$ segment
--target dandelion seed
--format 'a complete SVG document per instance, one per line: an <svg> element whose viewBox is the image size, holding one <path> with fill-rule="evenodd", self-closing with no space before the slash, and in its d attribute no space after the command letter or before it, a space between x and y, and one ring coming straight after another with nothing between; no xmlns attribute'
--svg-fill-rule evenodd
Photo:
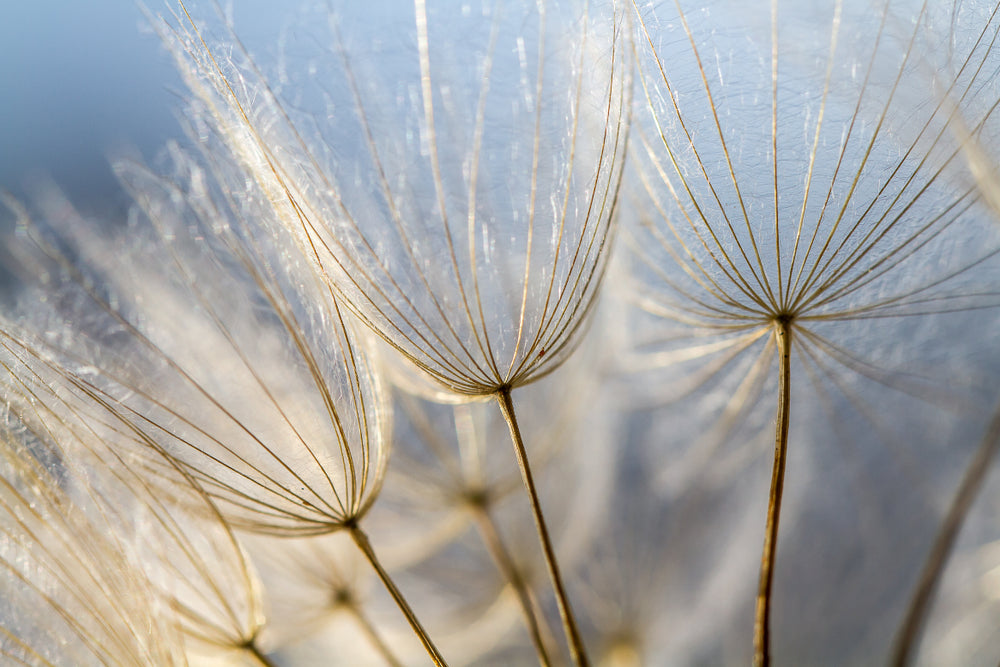
<svg viewBox="0 0 1000 667"><path fill-rule="evenodd" d="M66 369L63 375L94 403L112 413L127 436L163 456L147 464L153 478L175 467L205 489L231 526L276 535L315 535L346 529L373 564L437 662L444 663L377 559L358 523L371 506L381 484L387 458L385 435L389 414L377 373L324 286L310 272L304 281L295 277L295 253L285 253L266 227L267 208L251 214L262 202L252 189L237 201L233 184L210 179L190 158L175 150L176 183L133 164L120 164L119 173L135 195L154 237L142 247L138 217L125 248L113 253L100 234L81 238L74 262L43 238L36 224L35 241L47 257L25 259L53 265L66 275L64 312L50 315L60 337L36 346L62 356L66 367L99 367L100 375L92 380ZM249 639L243 645L261 663L267 659ZM250 229L230 224L234 215L259 225ZM87 225L71 217L77 234ZM109 290L120 305L113 309ZM227 173L219 164L218 180Z"/></svg>
<svg viewBox="0 0 1000 667"><path fill-rule="evenodd" d="M397 398L399 418L393 460L378 510L372 515L372 534L394 535L396 547L384 555L396 567L408 566L424 590L433 585L440 610L434 617L474 619L485 612L496 620L474 624L487 632L477 636L463 624L459 636L450 638L449 655L461 655L464 663L485 659L474 651L495 650L496 636L511 637L504 645L513 645L509 623L517 620L507 612L518 605L541 664L558 664L561 660L531 576L542 573L541 563L530 557L537 552L524 539L526 531L516 492L522 485L518 468L493 445L509 429L500 416L481 403L438 406L406 395ZM604 478L614 468L610 452L572 438L593 389L593 355L588 355L597 339L584 343L583 353L550 378L525 389L525 431L536 445L535 469L550 485L538 484L550 510L556 512L558 529L555 533L564 566L572 566L589 541L600 538L593 529L595 507L603 496ZM487 552L468 538L470 524L474 526ZM552 389L567 382L578 389L570 396ZM434 632L442 642L449 642L448 631ZM455 582L440 581L453 570ZM455 591L460 594L452 603L443 604ZM476 575L469 570L476 563Z"/></svg>
<svg viewBox="0 0 1000 667"><path fill-rule="evenodd" d="M128 545L129 567L139 569L184 637L189 657L205 650L252 654L263 665L271 665L261 651L258 637L264 623L257 579L233 533L205 492L161 451L151 451L141 432L135 432L110 403L93 394L90 387L25 344L4 334L0 343L0 364L10 376L2 387L11 412L36 433L46 435L31 452L70 484L78 479L88 486L85 507L108 524L102 529Z"/></svg>
<svg viewBox="0 0 1000 667"><path fill-rule="evenodd" d="M677 322L676 331L661 336L674 358L717 357L690 386L696 389L752 347L761 351L746 386L758 394L775 351L779 365L774 465L755 627L755 663L769 663L770 615L778 523L789 433L793 349L811 376L833 382L836 367L891 385L892 375L835 340L835 323L972 311L998 305L995 293L979 288L969 275L996 267L997 244L979 222L976 190L953 186L958 154L948 129L953 107L919 95L916 38L929 13L926 7L912 9L914 21L898 21L896 3L882 3L877 18L867 18L869 9L837 1L821 18L772 2L768 13L733 10L730 16L713 15L711 22L676 5L671 30L658 30L661 19L637 7L640 80L646 110L636 129L638 187L647 194L648 216L636 229L632 246L637 263L638 302L651 314ZM976 87L970 75L989 55L989 49L960 53L965 71L949 83L951 93L963 99ZM962 249L947 264L935 255L949 245ZM713 71L712 58L728 74L726 87ZM737 55L731 36L748 36ZM995 27L986 26L981 33L987 43Z"/></svg>
<svg viewBox="0 0 1000 667"><path fill-rule="evenodd" d="M496 398L508 420L529 493L535 495L509 392L553 371L573 349L604 273L625 149L629 98L621 15L579 3L567 8L541 3L497 4L489 22L467 20L417 0L408 21L416 49L393 44L363 60L345 40L362 22L341 6L323 79L326 92L306 85L290 101L268 84L252 61L234 73L212 53L188 16L174 32L186 76L246 169L272 199L287 230L315 260L321 273L369 327L448 392L466 397ZM583 645L576 634L538 506L535 510L571 644L578 654ZM308 105L328 98L352 101L333 123L316 124ZM388 94L404 81L415 92L401 100Z"/></svg>
<svg viewBox="0 0 1000 667"><path fill-rule="evenodd" d="M165 606L159 603L154 586L137 566L126 535L102 512L99 490L78 478L65 488L59 472L39 457L53 446L44 433L36 434L8 414L0 433L0 591L0 654L5 662L27 665L67 665L96 664L128 666L185 664L179 632Z"/></svg>

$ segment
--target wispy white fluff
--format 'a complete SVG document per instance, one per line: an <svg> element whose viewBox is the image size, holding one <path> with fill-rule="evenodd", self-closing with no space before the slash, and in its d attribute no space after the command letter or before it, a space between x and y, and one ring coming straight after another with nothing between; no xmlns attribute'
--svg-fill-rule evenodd
<svg viewBox="0 0 1000 667"><path fill-rule="evenodd" d="M619 14L595 3L488 3L461 13L419 1L404 9L396 3L340 7L334 16L321 16L296 39L318 39L331 46L320 55L298 64L289 57L279 81L268 81L238 47L231 62L222 46L206 41L197 21L181 12L173 29L177 55L193 89L247 171L270 196L286 229L311 253L321 271L366 323L445 388L461 395L490 395L500 387L521 385L556 368L570 350L600 282L612 235L612 219L624 160L630 85L624 21ZM371 16L381 16L377 34L371 34Z"/></svg>

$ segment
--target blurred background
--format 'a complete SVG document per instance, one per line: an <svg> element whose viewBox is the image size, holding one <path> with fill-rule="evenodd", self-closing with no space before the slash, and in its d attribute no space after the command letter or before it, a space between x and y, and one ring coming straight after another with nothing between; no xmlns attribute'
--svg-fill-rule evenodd
<svg viewBox="0 0 1000 667"><path fill-rule="evenodd" d="M0 90L4 91L0 112L0 186L26 199L43 179L52 179L82 211L95 215L122 215L128 204L109 167L109 156L120 150L136 148L147 156L155 153L165 140L180 133L175 117L181 83L159 41L149 28L138 5L120 0L97 0L85 3L58 1L8 4L5 8L5 20L0 23Z"/></svg>
<svg viewBox="0 0 1000 667"><path fill-rule="evenodd" d="M82 212L96 217L124 215L129 203L110 170L109 159L120 152L137 150L150 161L168 139L181 136L180 124L176 120L183 101L184 87L167 52L150 28L140 4L126 0L93 0L86 2L47 0L6 4L0 30L0 187L28 200L41 183L52 180ZM279 3L251 0L226 5L244 38L252 43L257 35L273 33L276 17L289 14ZM146 5L154 14L170 11L166 3L155 1Z"/></svg>

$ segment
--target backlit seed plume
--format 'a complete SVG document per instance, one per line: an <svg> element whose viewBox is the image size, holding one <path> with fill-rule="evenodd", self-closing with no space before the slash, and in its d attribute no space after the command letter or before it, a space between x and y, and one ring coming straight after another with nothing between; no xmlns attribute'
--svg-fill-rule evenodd
<svg viewBox="0 0 1000 667"><path fill-rule="evenodd" d="M139 667L153 664L179 667L185 664L183 643L176 621L145 572L138 568L129 535L123 534L107 512L99 487L92 487L83 476L68 477L69 470L50 456L58 450L46 432L35 433L8 412L0 428L0 661L10 665L51 666L104 665L118 667Z"/></svg>
<svg viewBox="0 0 1000 667"><path fill-rule="evenodd" d="M91 376L91 391L108 403L138 438L167 455L210 494L228 521L237 528L280 534L317 534L336 530L364 515L378 491L387 457L385 436L390 418L377 374L343 319L338 304L314 273L296 268L297 255L268 232L270 209L252 183L224 182L226 171L217 164L213 180L187 156L174 151L175 179L161 177L134 163L121 162L118 172L140 206L127 232L113 241L75 217L68 205L48 205L47 220L75 245L73 263L35 228L33 234L49 257L51 282L61 282L56 314L48 326L49 344Z"/></svg>
<svg viewBox="0 0 1000 667"><path fill-rule="evenodd" d="M162 607L182 634L187 654L260 652L259 638L264 622L257 577L234 534L208 495L187 471L165 452L151 446L147 438L130 424L127 416L82 375L75 375L24 341L14 339L6 332L0 332L0 364L6 372L1 387L10 412L34 435L29 452L61 486L76 511L98 515L106 525L87 528L111 534L129 546L130 567L139 570L157 597L149 604Z"/></svg>
<svg viewBox="0 0 1000 667"><path fill-rule="evenodd" d="M625 152L630 98L629 68L622 15L610 2L476 2L462 6L417 0L406 8L397 2L337 3L335 10L300 27L287 39L280 74L268 80L238 45L224 49L183 9L171 34L190 85L250 175L268 193L285 227L313 256L323 274L367 324L448 391L466 396L495 394L498 388L520 386L553 370L571 350L600 282L613 234L612 221ZM324 45L303 56L302 44Z"/></svg>
<svg viewBox="0 0 1000 667"><path fill-rule="evenodd" d="M996 23L977 26L980 47L968 46L959 56L961 69L938 91L930 87L919 39L930 11L917 5L881 1L872 15L868 4L839 1L806 13L777 2L754 9L712 10L662 9L655 14L639 11L640 75L644 109L637 116L635 159L649 205L634 244L646 307L691 327L728 336L728 349L750 344L746 337L766 335L775 319L793 319L804 328L815 322L951 311L996 303L991 294L962 282L968 270L996 254L996 245L985 245L975 189L952 179L962 160L948 122L958 113L945 94L958 101L982 94L976 72L997 57L987 47L996 36Z"/></svg>
<svg viewBox="0 0 1000 667"><path fill-rule="evenodd" d="M937 86L929 85L926 34L928 24L947 19L949 8L936 3L878 2L835 1L816 8L775 1L768 3L689 8L682 1L650 9L634 1L640 106L633 134L638 211L629 240L635 284L634 297L651 317L644 335L658 349L648 365L682 363L693 369L690 378L670 388L678 395L729 396L720 420L730 433L767 386L775 360L778 370L773 467L754 631L755 665L769 664L770 618L779 522L795 384L803 372L822 400L798 402L799 406L845 401L869 409L851 393L851 377L916 394L930 405L948 388L889 371L874 353L871 335L881 342L928 340L911 322L936 315L937 341L919 350L927 359L957 347L948 331L958 320L983 322L979 310L1000 305L995 289L1000 242L985 220L980 193L962 175L963 159L951 125L962 109L974 110L973 126L987 122L990 92L982 73L996 71L998 23L986 20L971 27L968 40L949 44L955 65ZM738 366L744 377L712 395L713 382ZM875 422L898 397L882 388Z"/></svg>

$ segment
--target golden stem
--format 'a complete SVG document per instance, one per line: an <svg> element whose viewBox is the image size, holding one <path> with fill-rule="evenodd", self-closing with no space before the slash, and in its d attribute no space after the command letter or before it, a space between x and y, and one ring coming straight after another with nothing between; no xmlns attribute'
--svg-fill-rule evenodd
<svg viewBox="0 0 1000 667"><path fill-rule="evenodd" d="M779 393L776 420L775 448L766 524L766 531L761 563L759 585L756 603L754 635L754 667L767 667L770 663L770 619L776 550L787 452L790 406L790 358L792 338L791 321L783 319L776 323L775 330L776 342L779 349Z"/></svg>
<svg viewBox="0 0 1000 667"><path fill-rule="evenodd" d="M424 646L432 660L437 667L446 667L447 663L440 654L402 594L396 586L389 574L382 566L378 560L367 536L356 524L347 528L353 540L365 556L382 581L384 585L409 623L411 627Z"/></svg>
<svg viewBox="0 0 1000 667"><path fill-rule="evenodd" d="M517 422L509 388L506 387L497 392L496 396L502 413L509 427L518 463L530 503L543 553L556 598L557 604L573 662L579 667L587 667L589 663L583 642L578 630L563 583L535 487L527 455Z"/></svg>
<svg viewBox="0 0 1000 667"><path fill-rule="evenodd" d="M959 486L929 554L903 623L896 638L890 663L895 667L904 667L908 662L922 630L935 591L955 541L965 519L990 469L990 462L995 456L1000 445L1000 405L991 420L986 433L971 461Z"/></svg>
<svg viewBox="0 0 1000 667"><path fill-rule="evenodd" d="M514 561L502 540L492 515L483 504L474 504L472 508L476 522L485 544L501 573L515 591L523 615L541 665L548 667L552 664L549 655L549 647L553 640L551 631L539 609L537 602L524 577L520 574Z"/></svg>

